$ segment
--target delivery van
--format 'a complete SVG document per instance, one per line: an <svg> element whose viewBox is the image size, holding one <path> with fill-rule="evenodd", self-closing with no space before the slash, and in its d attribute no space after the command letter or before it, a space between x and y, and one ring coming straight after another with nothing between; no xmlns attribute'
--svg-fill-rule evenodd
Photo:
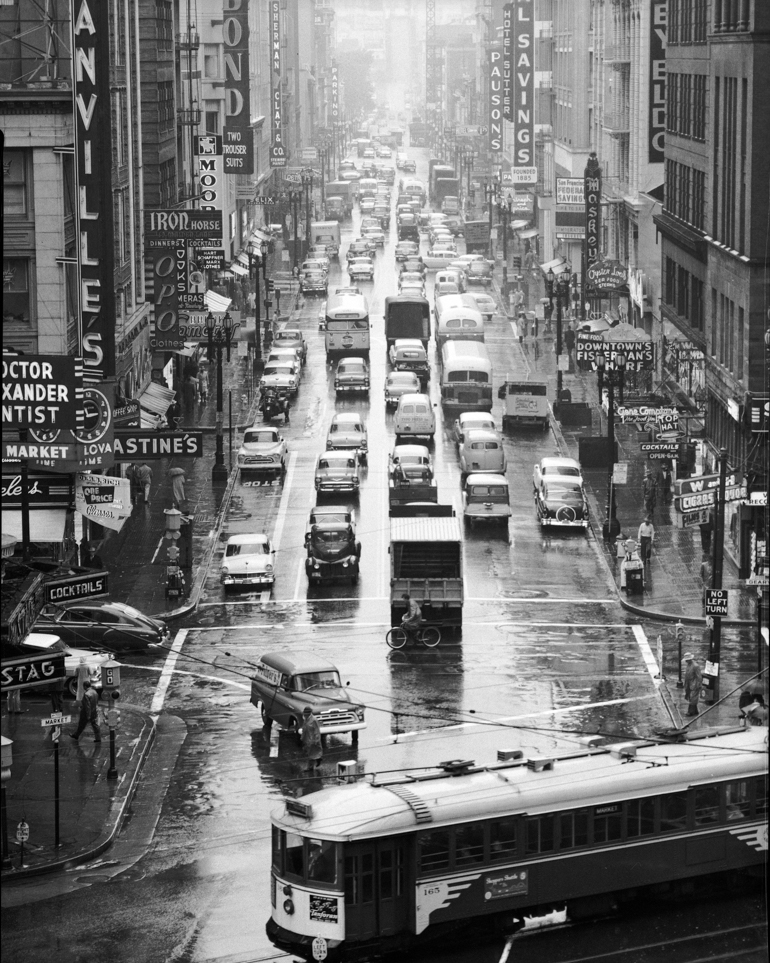
<svg viewBox="0 0 770 963"><path fill-rule="evenodd" d="M394 419L394 427L397 444L402 439L417 437L424 437L433 438L436 430L436 419L434 409L428 395L420 393L402 395L399 400Z"/></svg>

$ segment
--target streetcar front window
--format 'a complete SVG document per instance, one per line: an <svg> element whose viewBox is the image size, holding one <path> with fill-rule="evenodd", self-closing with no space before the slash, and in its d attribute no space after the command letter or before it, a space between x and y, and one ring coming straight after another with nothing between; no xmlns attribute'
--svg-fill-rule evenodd
<svg viewBox="0 0 770 963"><path fill-rule="evenodd" d="M308 881L332 884L336 883L337 867L337 848L335 843L329 841L310 838L308 842Z"/></svg>
<svg viewBox="0 0 770 963"><path fill-rule="evenodd" d="M302 836L287 832L285 835L285 872L287 876L294 876L301 879L304 878L304 840Z"/></svg>

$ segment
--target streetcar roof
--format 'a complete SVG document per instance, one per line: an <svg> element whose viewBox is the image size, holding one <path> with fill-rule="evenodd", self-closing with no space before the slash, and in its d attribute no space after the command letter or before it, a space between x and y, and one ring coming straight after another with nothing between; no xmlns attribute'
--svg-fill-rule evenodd
<svg viewBox="0 0 770 963"><path fill-rule="evenodd" d="M609 745L561 757L553 755L553 768L536 771L524 760L516 764L504 763L459 775L425 770L375 783L364 781L332 787L302 797L302 803L309 808L309 817L291 814L285 807L272 813L272 822L285 830L340 841L377 837L512 814L552 812L666 792L683 791L693 784L760 775L767 772L767 729L758 727L707 733L682 743L619 742L615 750ZM624 755L630 745L637 749L634 759Z"/></svg>

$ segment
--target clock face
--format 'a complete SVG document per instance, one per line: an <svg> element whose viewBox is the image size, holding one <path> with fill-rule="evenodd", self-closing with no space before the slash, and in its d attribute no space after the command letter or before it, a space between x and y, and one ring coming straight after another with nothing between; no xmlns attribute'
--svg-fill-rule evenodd
<svg viewBox="0 0 770 963"><path fill-rule="evenodd" d="M83 394L83 429L71 432L79 443L93 443L101 440L111 425L112 415L112 407L108 398L98 389L92 386L85 386ZM52 444L58 439L61 433L61 429L29 429L30 435L40 443Z"/></svg>

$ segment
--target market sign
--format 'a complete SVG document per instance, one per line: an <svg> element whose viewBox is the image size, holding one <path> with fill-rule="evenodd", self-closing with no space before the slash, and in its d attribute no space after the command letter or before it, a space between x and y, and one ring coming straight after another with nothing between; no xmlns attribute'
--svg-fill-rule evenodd
<svg viewBox="0 0 770 963"><path fill-rule="evenodd" d="M4 353L2 363L2 429L21 430L32 428L41 431L81 428L84 424L83 397L84 360L79 357L52 355L21 355Z"/></svg>
<svg viewBox="0 0 770 963"><path fill-rule="evenodd" d="M56 578L46 582L44 587L46 604L60 604L66 602L109 594L109 572L103 571L61 578Z"/></svg>
<svg viewBox="0 0 770 963"><path fill-rule="evenodd" d="M182 431L143 431L130 430L115 432L115 462L131 462L148 460L157 460L174 456L203 457L203 433Z"/></svg>
<svg viewBox="0 0 770 963"><path fill-rule="evenodd" d="M1 690L2 694L15 690L43 687L66 677L65 654L61 652L50 655L39 655L8 659L3 659L0 668Z"/></svg>
<svg viewBox="0 0 770 963"><path fill-rule="evenodd" d="M587 268L587 274L588 280L597 290L610 291L619 289L627 284L627 270L620 262L613 260L597 260Z"/></svg>

